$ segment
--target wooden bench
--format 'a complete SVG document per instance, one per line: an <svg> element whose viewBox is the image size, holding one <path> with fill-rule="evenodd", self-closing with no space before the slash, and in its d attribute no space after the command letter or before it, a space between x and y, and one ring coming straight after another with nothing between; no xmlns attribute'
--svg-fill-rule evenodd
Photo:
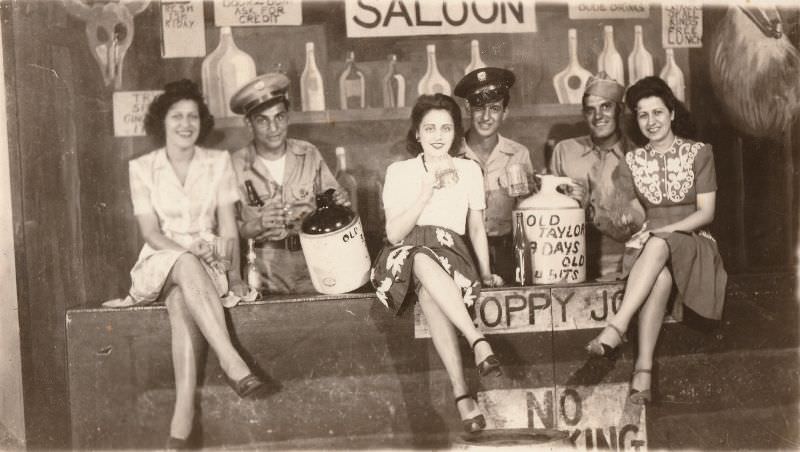
<svg viewBox="0 0 800 452"><path fill-rule="evenodd" d="M213 352L208 356L199 397L205 447L283 443L314 440L347 449L368 441L376 447L449 447L452 433L460 430L447 376L427 336L422 316L410 310L396 319L370 293L276 299L242 304L228 311L235 339L248 356L283 386L282 391L263 401L241 401L225 383ZM583 346L604 323L604 314L618 303L621 284L590 283L571 286L542 286L484 290L476 305L476 321L488 335L505 368L503 378L478 380L467 343L462 346L469 383L475 390L492 428L534 427L567 430L573 442L580 447L668 447L663 433L646 420L645 413L625 403L634 349L627 345L617 361L587 359ZM67 314L67 327L72 444L73 448L158 448L166 440L174 395L167 312L163 305L125 309L72 309ZM732 378L711 395L703 388L718 375L702 373L709 362L734 372L741 353L797 349L797 303L793 300L794 282L792 274L741 275L730 279L724 320L711 328L697 329L680 324L666 325L657 352L665 395L688 406L696 402L725 407L727 393L745 394L748 386ZM790 381L798 367L787 351L763 370L762 377ZM755 407L796 396L796 386L788 383L751 399ZM671 378L686 374L693 378Z"/></svg>

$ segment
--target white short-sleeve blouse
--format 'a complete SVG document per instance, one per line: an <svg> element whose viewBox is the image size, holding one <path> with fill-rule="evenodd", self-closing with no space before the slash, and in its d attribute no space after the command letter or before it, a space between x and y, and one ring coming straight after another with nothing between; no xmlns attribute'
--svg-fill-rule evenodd
<svg viewBox="0 0 800 452"><path fill-rule="evenodd" d="M429 225L447 228L461 235L465 232L467 210L484 210L486 206L483 184L483 178L480 168L474 161L454 157L454 165L459 177L458 182L451 186L435 190L415 224L422 226ZM421 154L415 158L393 163L387 169L383 193L383 202L387 217L393 216L394 212L401 212L411 206L421 193L423 176L426 172Z"/></svg>

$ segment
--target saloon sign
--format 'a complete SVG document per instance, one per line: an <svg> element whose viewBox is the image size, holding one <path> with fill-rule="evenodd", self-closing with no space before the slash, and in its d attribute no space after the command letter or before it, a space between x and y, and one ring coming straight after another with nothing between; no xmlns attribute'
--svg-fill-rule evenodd
<svg viewBox="0 0 800 452"><path fill-rule="evenodd" d="M535 0L346 0L347 37L370 37L480 33L513 33L536 32Z"/></svg>

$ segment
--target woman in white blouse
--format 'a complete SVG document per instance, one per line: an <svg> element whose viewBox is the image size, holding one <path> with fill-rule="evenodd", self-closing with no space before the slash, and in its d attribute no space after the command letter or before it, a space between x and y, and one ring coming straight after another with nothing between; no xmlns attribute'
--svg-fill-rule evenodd
<svg viewBox="0 0 800 452"><path fill-rule="evenodd" d="M252 398L265 395L267 387L261 379L254 375L232 344L226 325L221 298L230 290L242 296L246 291L239 274L238 237L234 206L239 197L229 154L225 151L205 149L196 145L213 127L213 120L196 85L187 79L167 84L164 93L156 98L149 107L145 121L146 133L161 141L165 146L129 162L129 172L133 209L145 243L131 272L132 286L127 298L135 305L161 300L166 303L171 326L173 363L176 385L176 399L167 448L185 447L193 426L199 355L206 339L217 355L228 382L239 396ZM228 243L227 265L221 261L214 243Z"/></svg>
<svg viewBox="0 0 800 452"><path fill-rule="evenodd" d="M474 161L452 157L457 151L463 135L460 108L451 97L440 94L419 97L412 110L411 127L407 136L407 148L414 158L394 163L388 167L383 194L388 242L376 260L371 277L378 298L389 308L399 314L414 298L418 299L428 325L434 346L442 360L452 384L456 404L465 431L472 433L485 429L485 419L466 385L456 330L460 331L472 347L480 376L501 374L500 364L490 345L474 325L468 311L474 304L482 283L490 287L502 284L500 277L491 273L483 212L486 207L481 170ZM462 235L467 231L478 263L477 270Z"/></svg>

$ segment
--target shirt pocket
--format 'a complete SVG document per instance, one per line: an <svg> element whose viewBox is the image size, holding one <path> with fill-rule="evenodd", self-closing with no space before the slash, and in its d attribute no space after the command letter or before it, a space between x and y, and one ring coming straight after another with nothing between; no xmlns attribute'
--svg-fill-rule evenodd
<svg viewBox="0 0 800 452"><path fill-rule="evenodd" d="M286 201L290 203L296 203L300 202L305 203L312 203L314 195L312 183L296 183L283 188L286 196Z"/></svg>

